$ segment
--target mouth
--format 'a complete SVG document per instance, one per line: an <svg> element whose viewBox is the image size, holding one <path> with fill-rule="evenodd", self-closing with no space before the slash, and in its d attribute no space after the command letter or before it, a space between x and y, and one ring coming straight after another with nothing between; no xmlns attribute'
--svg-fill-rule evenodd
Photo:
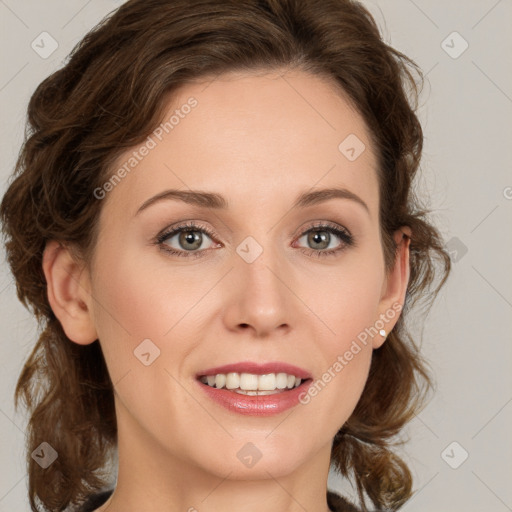
<svg viewBox="0 0 512 512"><path fill-rule="evenodd" d="M293 374L289 374L284 372L264 374L229 372L227 373L220 373L198 376L197 379L204 385L215 389L231 391L240 394L250 396L260 396L278 394L295 389L303 385L313 379L307 378L301 378Z"/></svg>
<svg viewBox="0 0 512 512"><path fill-rule="evenodd" d="M260 416L269 416L279 414L302 403L301 397L307 393L309 387L313 382L312 374L306 370L297 366L282 362L272 362L262 364L248 361L206 369L198 372L195 377L204 395L216 404L237 415Z"/></svg>

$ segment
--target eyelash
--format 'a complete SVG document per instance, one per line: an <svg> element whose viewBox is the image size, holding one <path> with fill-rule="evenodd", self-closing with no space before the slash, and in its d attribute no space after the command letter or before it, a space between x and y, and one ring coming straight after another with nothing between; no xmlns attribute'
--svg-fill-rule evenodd
<svg viewBox="0 0 512 512"><path fill-rule="evenodd" d="M190 251L176 250L168 246L165 241L175 235L185 231L196 231L206 233L213 241L217 236L209 229L191 222L176 226L157 235L153 244L160 246L160 249L171 255L180 257L195 258L202 257L211 249L206 249L198 251ZM335 235L342 240L342 245L336 249L324 250L318 250L301 248L302 252L306 253L310 256L317 254L319 258L322 257L332 256L346 249L346 248L355 246L355 241L353 236L345 229L329 223L318 223L310 227L299 235L298 240L312 231L327 231Z"/></svg>

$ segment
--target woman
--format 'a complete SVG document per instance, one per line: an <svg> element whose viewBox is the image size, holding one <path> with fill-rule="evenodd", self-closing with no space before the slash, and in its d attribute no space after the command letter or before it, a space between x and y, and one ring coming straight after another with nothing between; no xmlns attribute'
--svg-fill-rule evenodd
<svg viewBox="0 0 512 512"><path fill-rule="evenodd" d="M8 255L21 301L32 308L42 327L41 335L20 376L15 399L24 401L30 413L27 459L31 510L59 510L80 506L80 510L108 512L258 510L317 512L400 508L413 493L409 467L393 452L392 442L421 406L430 381L423 360L405 325L406 314L417 301L431 302L449 274L450 261L438 232L418 206L411 188L421 158L422 130L414 111L417 91L412 69L422 75L410 59L384 43L370 14L354 1L266 0L130 0L91 31L74 50L68 63L38 86L28 106L30 129L0 210ZM356 485L360 507L326 489L330 466ZM112 482L112 462L118 471L114 489Z"/></svg>

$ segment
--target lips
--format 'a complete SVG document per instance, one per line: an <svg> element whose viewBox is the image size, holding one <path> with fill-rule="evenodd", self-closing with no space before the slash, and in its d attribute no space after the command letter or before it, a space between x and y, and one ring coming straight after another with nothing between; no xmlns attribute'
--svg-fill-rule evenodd
<svg viewBox="0 0 512 512"><path fill-rule="evenodd" d="M196 378L198 379L203 376L232 373L247 373L261 375L273 373L284 373L298 377L304 380L313 378L312 376L307 370L291 364L282 362L272 362L261 364L259 363L246 361L209 368L196 373Z"/></svg>
<svg viewBox="0 0 512 512"><path fill-rule="evenodd" d="M282 413L291 408L300 404L301 396L307 394L308 389L313 383L312 379L307 379L297 387L292 389L282 390L275 394L254 396L239 394L232 390L222 389L218 389L203 384L198 380L196 381L199 388L199 392L203 394L219 406L237 415L266 417Z"/></svg>
<svg viewBox="0 0 512 512"><path fill-rule="evenodd" d="M313 382L311 374L303 368L288 363L280 362L258 363L246 361L214 367L202 370L196 374L196 380L201 393L205 394L210 399L217 404L233 413L254 416L268 416L281 413L292 407L297 406L300 402L300 398ZM213 387L204 383L205 377L233 374L250 374L262 376L272 374L293 376L303 381L297 386L292 389L278 389L274 392L257 391L255 396L249 391L245 394L240 394L240 390Z"/></svg>

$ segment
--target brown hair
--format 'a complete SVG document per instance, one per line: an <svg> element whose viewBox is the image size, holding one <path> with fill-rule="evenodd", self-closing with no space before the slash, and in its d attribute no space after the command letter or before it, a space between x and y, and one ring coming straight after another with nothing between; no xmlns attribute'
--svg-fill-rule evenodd
<svg viewBox="0 0 512 512"><path fill-rule="evenodd" d="M41 257L47 241L54 239L77 249L86 261L90 261L96 238L100 203L93 191L110 177L112 164L121 153L143 141L160 122L170 95L186 82L228 71L283 68L296 69L327 77L340 86L367 124L379 163L380 222L386 268L391 269L395 254L393 231L404 225L411 227L409 283L403 313L384 344L374 352L369 377L357 407L333 440L331 461L334 468L355 483L363 511L368 497L377 509L401 507L412 494L412 476L407 466L392 450L396 436L424 402L432 383L418 348L404 322L411 305L421 302L429 306L448 276L451 262L438 233L411 188L421 157L423 133L416 115L418 86L413 74L424 80L415 62L383 42L371 13L355 1L344 0L130 0L99 23L74 47L68 63L43 81L31 97L28 108L28 129L10 185L0 207L9 264L16 279L17 295L26 307L31 308L43 330L19 377L15 393L16 408L21 398L30 412L27 443L29 497L32 510L61 511L106 485L109 475L106 467L116 443L117 430L112 386L98 341L85 347L69 341L48 302ZM44 440L59 453L57 460L43 471L29 454ZM442 278L436 288L433 283L439 272Z"/></svg>

